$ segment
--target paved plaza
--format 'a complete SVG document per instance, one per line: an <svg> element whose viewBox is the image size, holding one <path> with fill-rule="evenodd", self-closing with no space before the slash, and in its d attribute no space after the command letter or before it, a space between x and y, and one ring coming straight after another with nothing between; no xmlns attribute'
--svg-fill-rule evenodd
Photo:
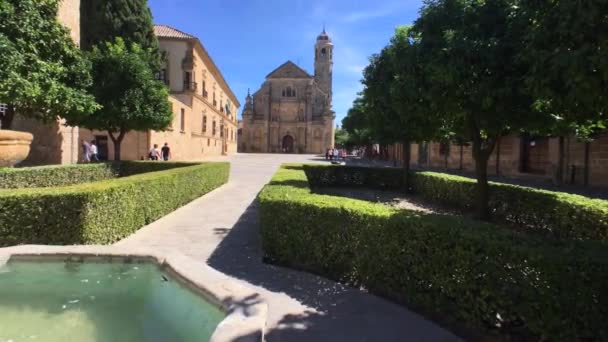
<svg viewBox="0 0 608 342"><path fill-rule="evenodd" d="M183 207L171 214L143 228L135 234L116 244L125 247L147 247L159 252L180 252L210 266L256 290L263 298L252 298L243 306L251 305L261 299L265 300L269 306L267 341L377 341L381 342L400 341L459 341L456 336L403 307L356 289L313 275L263 263L257 216L256 196L283 162L320 162L322 158L306 155L236 154L225 159L231 162L231 173L229 183Z"/></svg>

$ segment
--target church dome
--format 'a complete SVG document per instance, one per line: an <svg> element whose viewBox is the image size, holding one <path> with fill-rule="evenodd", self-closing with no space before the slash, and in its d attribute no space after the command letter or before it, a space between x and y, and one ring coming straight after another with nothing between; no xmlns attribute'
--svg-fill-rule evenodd
<svg viewBox="0 0 608 342"><path fill-rule="evenodd" d="M329 37L324 28L321 34L317 37L317 41L331 41L330 37Z"/></svg>

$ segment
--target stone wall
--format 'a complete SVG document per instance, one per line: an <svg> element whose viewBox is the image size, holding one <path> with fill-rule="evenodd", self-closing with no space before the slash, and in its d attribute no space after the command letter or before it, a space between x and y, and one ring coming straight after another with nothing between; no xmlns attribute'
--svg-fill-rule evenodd
<svg viewBox="0 0 608 342"><path fill-rule="evenodd" d="M489 160L488 167L488 174L519 178L557 180L559 151L559 138L525 140L517 136L507 136L501 138L500 144L496 147ZM426 156L419 155L426 150L419 144L412 144L411 151L411 165L415 168L426 168L474 172L475 166L471 145L462 146L450 143L447 155L442 151L441 144L436 142L430 142L426 151ZM589 186L608 187L608 133L604 133L588 145L589 149ZM563 178L564 183L583 184L585 171L585 143L578 141L573 137L566 137L565 143ZM402 163L402 145L398 144L389 146L388 158ZM523 144L529 144L530 157L535 166L532 170L524 170L522 159L524 148Z"/></svg>
<svg viewBox="0 0 608 342"><path fill-rule="evenodd" d="M79 46L81 37L80 20L80 0L61 0L59 9L58 13L58 17L59 21L65 25L70 31L71 37Z"/></svg>
<svg viewBox="0 0 608 342"><path fill-rule="evenodd" d="M223 138L220 133L221 116L217 115L212 115L207 103L197 97L183 95L172 95L169 100L172 104L174 117L171 128L163 132L152 131L148 132L131 132L126 135L121 146L121 159L126 160L138 160L147 157L149 151L155 143L161 148L166 142L170 146L173 160L180 161L196 161L224 154L237 153L237 126L229 121L223 120L226 125ZM81 137L87 141L93 140L97 137L106 137L108 144L108 159L114 160L113 144L106 132L81 130ZM207 129L203 132L203 115L207 116ZM182 109L184 113L184 126L182 131L181 116ZM214 136L212 127L214 119L216 123L216 133ZM82 160L82 149L80 145L80 155Z"/></svg>

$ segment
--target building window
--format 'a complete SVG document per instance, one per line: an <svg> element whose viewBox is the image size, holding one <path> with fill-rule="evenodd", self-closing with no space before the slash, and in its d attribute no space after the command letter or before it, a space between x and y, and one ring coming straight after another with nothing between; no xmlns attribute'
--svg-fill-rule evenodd
<svg viewBox="0 0 608 342"><path fill-rule="evenodd" d="M207 141L207 145L209 148L210 144L210 140L208 137Z"/></svg>
<svg viewBox="0 0 608 342"><path fill-rule="evenodd" d="M214 91L213 96L213 104L214 108L217 106L216 95Z"/></svg>
<svg viewBox="0 0 608 342"><path fill-rule="evenodd" d="M203 115L202 128L202 133L206 133L207 129L207 119L206 115Z"/></svg>
<svg viewBox="0 0 608 342"><path fill-rule="evenodd" d="M202 94L204 98L207 98L208 96L208 94L206 90L206 83L203 79L202 84Z"/></svg>
<svg viewBox="0 0 608 342"><path fill-rule="evenodd" d="M215 136L216 134L216 122L214 119L212 126L212 135Z"/></svg>
<svg viewBox="0 0 608 342"><path fill-rule="evenodd" d="M167 74L167 70L168 69L164 68L157 72L156 72L155 76L156 80L157 80L164 83L168 85L169 84Z"/></svg>
<svg viewBox="0 0 608 342"><path fill-rule="evenodd" d="M181 109L180 118L180 128L181 132L185 132L185 109L183 108Z"/></svg>
<svg viewBox="0 0 608 342"><path fill-rule="evenodd" d="M220 112L224 112L223 104L223 100L220 100Z"/></svg>
<svg viewBox="0 0 608 342"><path fill-rule="evenodd" d="M286 87L282 92L282 96L285 97L296 97L296 91L294 88L290 87Z"/></svg>
<svg viewBox="0 0 608 342"><path fill-rule="evenodd" d="M324 57L326 56L326 52L327 53L325 48L322 48L321 52L321 56Z"/></svg>
<svg viewBox="0 0 608 342"><path fill-rule="evenodd" d="M223 138L224 136L224 126L222 125L220 125L220 137Z"/></svg>

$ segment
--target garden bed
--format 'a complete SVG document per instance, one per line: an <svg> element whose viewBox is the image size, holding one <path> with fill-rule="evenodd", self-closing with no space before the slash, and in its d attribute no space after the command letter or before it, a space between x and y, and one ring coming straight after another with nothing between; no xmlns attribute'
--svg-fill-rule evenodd
<svg viewBox="0 0 608 342"><path fill-rule="evenodd" d="M521 230L533 231L537 234L562 239L591 240L608 241L608 201L559 192L555 192L508 184L491 182L489 206L493 220ZM402 169L333 166L317 165L306 165L304 169L312 188L336 187L377 189L394 191L403 188ZM470 178L433 172L412 172L411 177L411 193L428 203L458 210L464 212L472 212L475 205L476 181Z"/></svg>
<svg viewBox="0 0 608 342"><path fill-rule="evenodd" d="M505 339L529 341L546 340L608 340L608 328L605 323L608 311L604 304L608 290L608 247L605 242L547 239L461 217L431 214L410 210L400 210L360 200L312 193L311 183L317 192L324 184L310 177L309 166L284 165L260 194L260 217L263 248L266 258L276 263L311 272L367 289L371 292L407 305L433 318L440 317L442 321L457 322L480 333ZM384 184L390 184L393 178L374 176Z"/></svg>
<svg viewBox="0 0 608 342"><path fill-rule="evenodd" d="M47 244L60 245L83 244L107 244L115 242L133 233L142 227L228 182L229 163L205 163L199 164L185 163L133 162L122 163L110 179L94 182L81 182L89 176L80 177L81 184L65 186L54 186L0 190L0 247L19 244ZM40 179L47 179L48 170L44 168ZM96 168L95 173L111 174ZM78 170L79 175L86 175L86 171ZM71 175L76 172L70 169Z"/></svg>

